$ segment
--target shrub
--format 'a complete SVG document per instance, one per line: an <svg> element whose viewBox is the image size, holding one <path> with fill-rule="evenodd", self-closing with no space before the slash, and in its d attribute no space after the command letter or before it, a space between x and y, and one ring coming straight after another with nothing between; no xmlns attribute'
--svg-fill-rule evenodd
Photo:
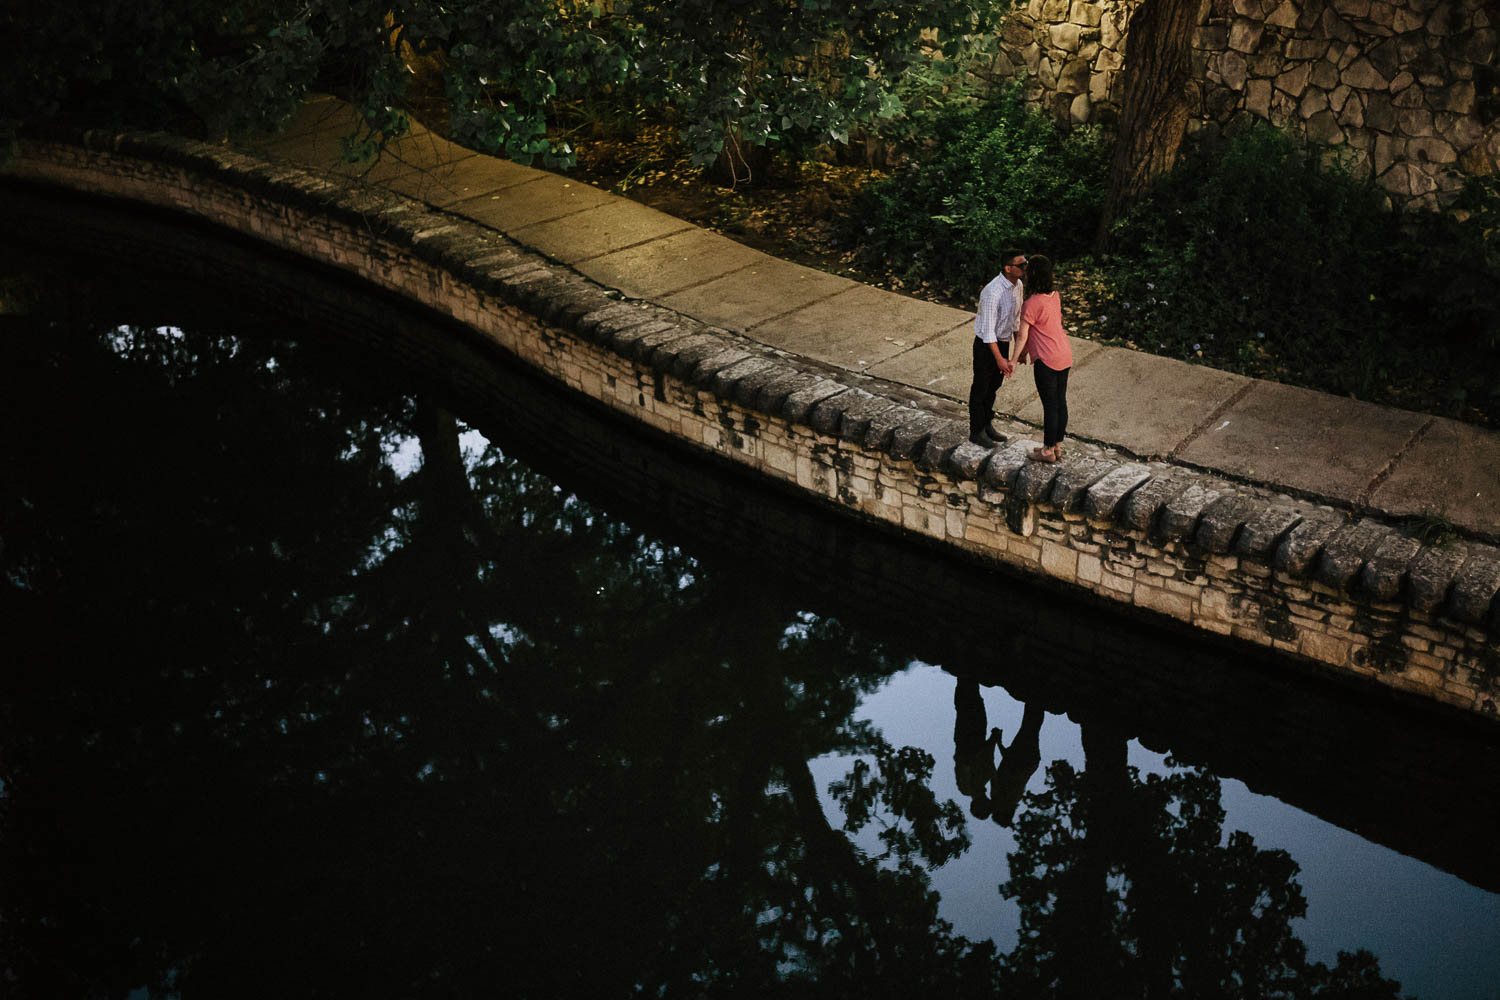
<svg viewBox="0 0 1500 1000"><path fill-rule="evenodd" d="M935 286L940 293L968 300L998 271L998 254L1011 245L1060 257L1084 250L1093 234L1100 203L1107 151L1096 128L1082 128L1063 136L1047 117L1025 106L1016 87L991 104L948 105L929 115L927 141L896 173L862 192L843 228L844 238L857 247L862 265L871 272Z"/></svg>
<svg viewBox="0 0 1500 1000"><path fill-rule="evenodd" d="M1278 129L1262 126L1195 144L1154 192L1114 227L1112 254L1104 263L1115 290L1102 325L1107 335L1129 340L1148 350L1330 391L1480 419L1497 414L1497 307L1489 292L1500 278L1492 225L1500 202L1495 190L1476 185L1465 195L1472 207L1466 222L1440 215L1405 218L1389 210L1383 192L1371 182L1357 179L1338 162L1325 164Z"/></svg>

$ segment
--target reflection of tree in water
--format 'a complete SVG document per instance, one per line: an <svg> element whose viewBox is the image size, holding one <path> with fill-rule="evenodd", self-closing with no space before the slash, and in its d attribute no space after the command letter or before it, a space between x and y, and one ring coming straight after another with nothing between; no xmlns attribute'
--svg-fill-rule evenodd
<svg viewBox="0 0 1500 1000"><path fill-rule="evenodd" d="M1230 974L1288 996L1337 995L1285 927L1301 904L1290 860L1234 837L1220 848L1216 787L1196 772L1142 781L1124 768L1123 741L1088 742L1088 771L1057 765L1015 818L1019 847L1007 891L1024 907L1021 946L1005 960L941 921L925 872L968 846L961 813L929 791L932 758L852 720L860 699L908 661L904 655L781 598L777 584L643 537L490 448L464 456L456 419L423 394L419 405L366 371L357 384L330 377L318 354L218 332L114 331L84 325L0 341L0 414L17 447L0 491L0 604L17 654L0 691L0 935L7 997L116 995L145 984L157 995L701 995L710 993L994 996L1004 974L1024 995L1080 995L1090 969L1118 984L1091 995L1151 995L1167 969L1183 995L1227 995ZM978 786L1006 819L1038 760L1033 709L996 765L980 702ZM826 821L807 761L832 752L857 761L835 790L843 828ZM408 434L421 440L422 467L403 479L383 456ZM877 825L884 857L857 851L849 835Z"/></svg>
<svg viewBox="0 0 1500 1000"><path fill-rule="evenodd" d="M618 995L654 983L667 995L739 988L754 994L814 983L835 991L984 993L995 982L993 946L969 944L938 918L925 871L966 846L961 817L926 787L932 759L850 720L860 697L905 663L831 620L802 615L762 580L720 570L632 532L491 449L466 461L450 414L329 382L303 353L211 334L53 329L0 346L6 424L23 436L4 494L3 604L20 654L5 680L0 748L0 937L10 996L117 995L140 985L189 995ZM889 858L868 858L824 818L807 761L828 752L862 756L842 793L850 831L880 822ZM381 459L395 437L414 431L423 444L421 471L401 479Z"/></svg>
<svg viewBox="0 0 1500 1000"><path fill-rule="evenodd" d="M1085 770L1081 773L1061 759L1048 766L1045 790L1029 794L1016 824L1017 848L1009 857L1011 875L1000 891L1022 907L1019 945L1005 958L1007 985L1026 997L1094 997L1395 998L1400 985L1381 977L1377 961L1368 952L1340 953L1335 969L1307 960L1305 945L1293 935L1289 921L1306 913L1295 862L1285 851L1258 849L1249 835L1237 830L1224 839L1219 780L1197 768L1142 776L1126 763L1126 740L1099 723L1084 723Z"/></svg>

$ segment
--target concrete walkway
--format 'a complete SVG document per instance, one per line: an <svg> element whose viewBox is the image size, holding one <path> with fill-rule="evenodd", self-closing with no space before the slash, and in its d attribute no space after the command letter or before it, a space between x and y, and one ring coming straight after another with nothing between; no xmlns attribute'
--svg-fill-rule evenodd
<svg viewBox="0 0 1500 1000"><path fill-rule="evenodd" d="M471 152L422 128L388 148L372 168L342 162L340 138L353 132L354 113L335 99L320 97L307 102L289 128L274 137L240 142L258 153L380 185L491 228L606 285L795 354L961 403L967 398L973 313L903 296L781 260L580 181ZM1500 432L1441 418L1274 383L1074 338L1075 365L1069 385L1070 435L1143 458L1163 459L1347 508L1394 517L1436 512L1488 541L1500 540ZM1006 381L997 402L998 424L1013 436L1036 437L1042 411L1028 373Z"/></svg>

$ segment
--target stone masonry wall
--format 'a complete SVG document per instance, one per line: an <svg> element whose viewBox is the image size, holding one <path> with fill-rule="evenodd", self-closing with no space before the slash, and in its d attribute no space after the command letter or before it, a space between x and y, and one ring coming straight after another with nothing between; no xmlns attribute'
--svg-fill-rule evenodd
<svg viewBox="0 0 1500 1000"><path fill-rule="evenodd" d="M1422 209L1445 207L1462 187L1464 175L1485 176L1500 170L1500 4L1487 0L1203 0L1195 36L1190 128L1225 124L1248 117L1286 126L1308 141L1341 152L1358 176L1373 177L1399 205ZM1139 0L1032 0L1016 8L1002 25L997 74L1025 77L1027 97L1064 123L1110 122L1117 114L1130 14Z"/></svg>
<svg viewBox="0 0 1500 1000"><path fill-rule="evenodd" d="M1390 525L1170 466L1079 453L1056 465L1026 462L1031 441L988 450L967 442L967 426L905 401L874 378L826 369L648 303L632 302L475 224L394 194L347 187L346 181L260 161L232 150L161 135L54 135L26 138L0 177L174 210L347 272L457 320L534 369L626 418L651 426L690 449L717 455L849 516L884 524L979 564L1046 580L1086 598L1282 653L1355 681L1387 686L1499 720L1500 549L1476 543L1427 546Z"/></svg>

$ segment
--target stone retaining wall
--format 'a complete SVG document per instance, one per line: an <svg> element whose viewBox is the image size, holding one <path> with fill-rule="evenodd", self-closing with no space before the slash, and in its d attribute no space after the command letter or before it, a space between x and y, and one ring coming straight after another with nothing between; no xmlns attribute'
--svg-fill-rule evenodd
<svg viewBox="0 0 1500 1000"><path fill-rule="evenodd" d="M1195 36L1190 129L1255 117L1288 127L1311 142L1341 151L1358 176L1374 177L1399 204L1423 209L1446 206L1462 187L1463 175L1484 176L1500 170L1500 8L1489 0L1203 0ZM1117 113L1130 13L1140 0L1029 0L1003 22L996 72L1003 77L1024 76L1027 97L1064 122L1110 121Z"/></svg>
<svg viewBox="0 0 1500 1000"><path fill-rule="evenodd" d="M1025 461L1033 441L991 450L968 443L966 423L945 418L874 378L828 369L647 303L633 302L513 243L494 231L394 194L346 187L348 182L266 162L223 148L160 135L23 137L18 156L0 176L171 209L345 271L461 322L556 382L687 446L732 461L819 503L928 541L978 563L1032 578L1139 613L1280 652L1287 657L1497 719L1500 550L1474 542L1427 546L1389 525L1167 465L1138 463L1105 453L1073 455L1056 466Z"/></svg>

